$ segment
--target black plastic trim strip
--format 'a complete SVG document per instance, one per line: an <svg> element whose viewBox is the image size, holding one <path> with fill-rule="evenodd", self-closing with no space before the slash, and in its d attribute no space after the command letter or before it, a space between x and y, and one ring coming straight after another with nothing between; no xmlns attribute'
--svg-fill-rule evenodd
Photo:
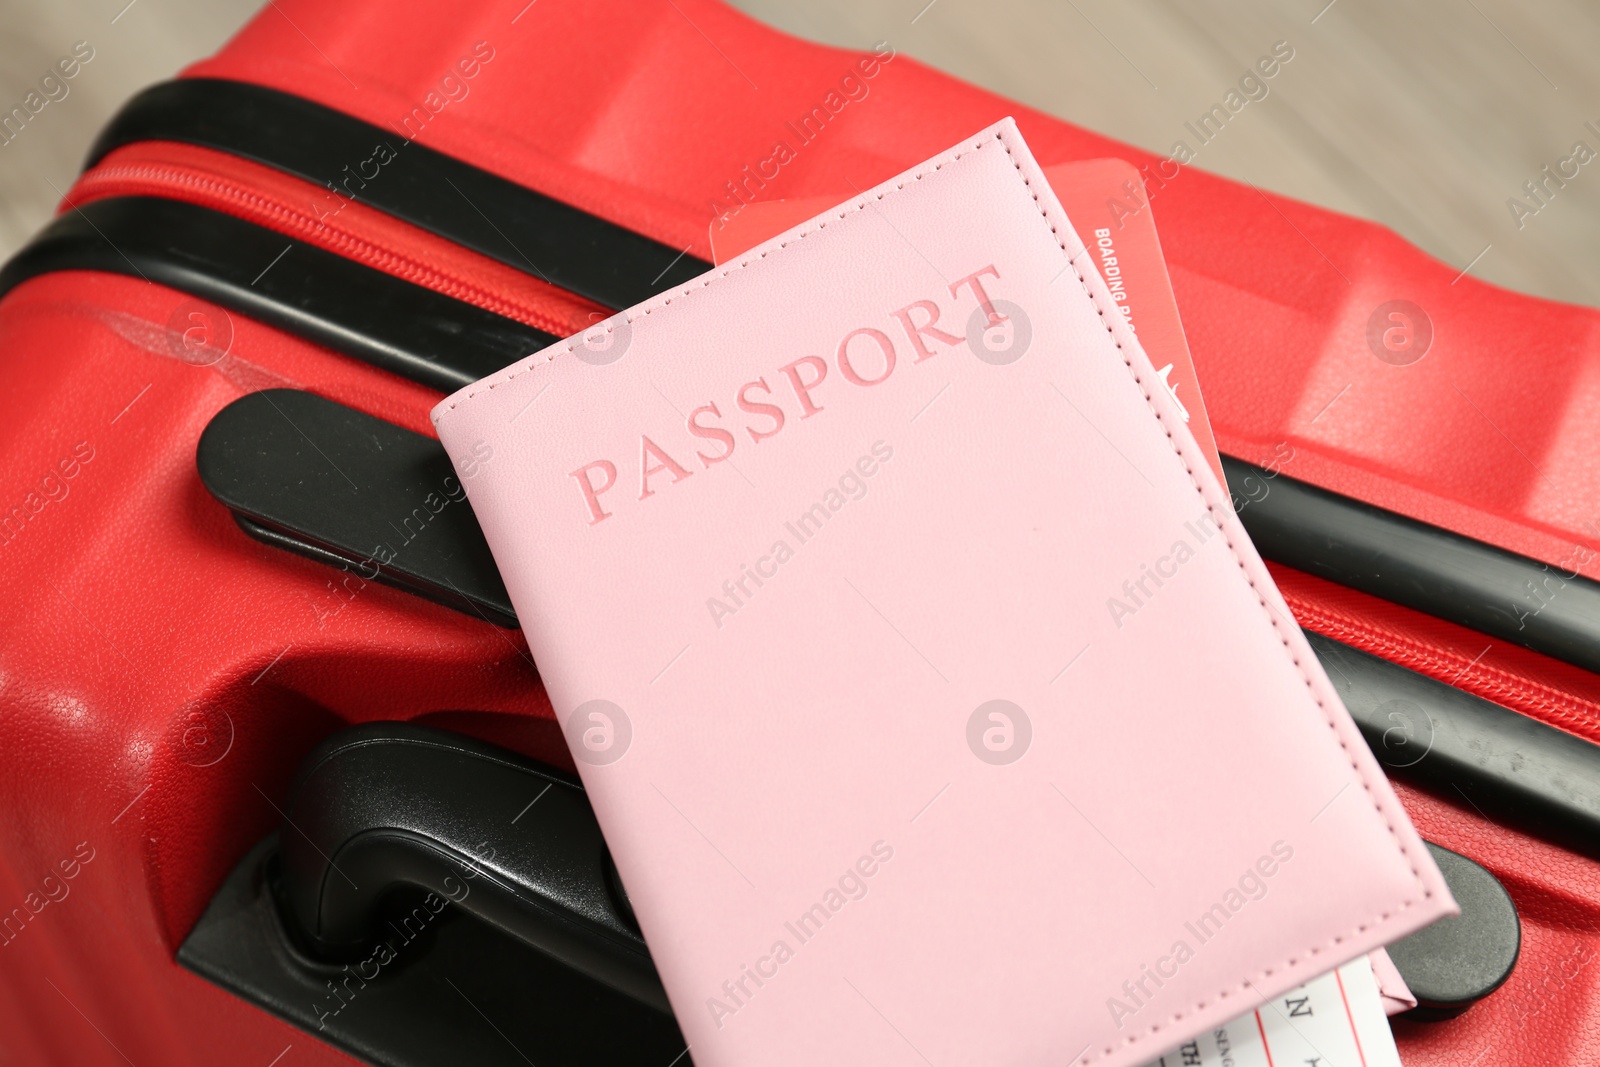
<svg viewBox="0 0 1600 1067"><path fill-rule="evenodd" d="M1474 539L1224 456L1222 461L1240 518L1262 557L1475 630L1593 672L1600 672L1600 583Z"/></svg>
<svg viewBox="0 0 1600 1067"><path fill-rule="evenodd" d="M1447 684L1306 629L1306 638L1379 762L1391 777L1406 779L1453 803L1465 799L1478 813L1502 821L1586 855L1600 858L1600 746Z"/></svg>
<svg viewBox="0 0 1600 1067"><path fill-rule="evenodd" d="M102 132L90 152L85 166L92 166L118 147L142 141L172 141L221 150L277 169L329 189L329 204L337 204L336 194L353 199L610 308L626 308L687 281L711 268L711 264L589 213L410 140L404 132L373 125L298 96L246 83L214 79L183 79L152 86L130 100ZM386 146L393 158L380 164L375 157L378 146Z"/></svg>
<svg viewBox="0 0 1600 1067"><path fill-rule="evenodd" d="M96 201L58 217L0 270L0 296L26 280L52 271L89 270L135 276L176 289L425 385L450 393L558 340L555 336L207 207L162 198L128 197Z"/></svg>

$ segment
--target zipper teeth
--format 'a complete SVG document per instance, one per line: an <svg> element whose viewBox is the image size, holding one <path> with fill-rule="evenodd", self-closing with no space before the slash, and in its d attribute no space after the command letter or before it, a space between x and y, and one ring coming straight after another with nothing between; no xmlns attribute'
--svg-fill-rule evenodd
<svg viewBox="0 0 1600 1067"><path fill-rule="evenodd" d="M458 276L376 244L329 221L216 176L178 166L154 164L115 164L98 168L80 181L77 191L79 201L107 194L103 186L127 184L186 188L205 192L253 216L273 220L276 229L413 283L560 337L571 332L571 325L523 301L490 290Z"/></svg>
<svg viewBox="0 0 1600 1067"><path fill-rule="evenodd" d="M1542 682L1471 659L1459 653L1441 651L1423 643L1384 630L1338 612L1327 610L1302 596L1283 593L1298 621L1315 631L1447 683L1594 742L1600 743L1600 716L1590 702Z"/></svg>

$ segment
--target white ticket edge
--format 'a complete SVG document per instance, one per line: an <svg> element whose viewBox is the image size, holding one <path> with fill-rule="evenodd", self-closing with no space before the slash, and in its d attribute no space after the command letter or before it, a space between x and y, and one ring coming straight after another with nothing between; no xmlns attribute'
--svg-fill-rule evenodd
<svg viewBox="0 0 1600 1067"><path fill-rule="evenodd" d="M1278 997L1152 1061L1149 1067L1402 1067L1369 959L1364 956Z"/></svg>

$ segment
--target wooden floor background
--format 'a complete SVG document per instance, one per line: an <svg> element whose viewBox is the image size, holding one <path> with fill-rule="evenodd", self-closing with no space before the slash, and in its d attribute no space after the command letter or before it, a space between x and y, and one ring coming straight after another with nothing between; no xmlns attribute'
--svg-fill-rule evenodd
<svg viewBox="0 0 1600 1067"><path fill-rule="evenodd" d="M1270 84L1270 96L1249 106L1195 159L1196 166L1384 223L1436 256L1486 280L1552 298L1600 306L1600 158L1588 166L1520 229L1506 204L1541 168L1571 154L1578 140L1600 154L1600 138L1584 124L1600 125L1600 6L1591 0L958 0L734 0L737 6L783 30L828 43L862 47L887 39L901 52L1061 117L1166 155L1185 124L1210 108L1275 41L1290 41L1296 57ZM61 100L0 153L0 257L8 255L49 216L95 132L126 96L215 48L260 5L260 0L6 0L0 0L0 102L8 109L75 40L91 41L97 55Z"/></svg>

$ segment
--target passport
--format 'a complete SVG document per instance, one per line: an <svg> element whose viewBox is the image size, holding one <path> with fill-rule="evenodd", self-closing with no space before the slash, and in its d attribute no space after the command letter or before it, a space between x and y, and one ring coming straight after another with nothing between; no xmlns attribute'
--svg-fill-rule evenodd
<svg viewBox="0 0 1600 1067"><path fill-rule="evenodd" d="M1226 491L1012 122L1007 121L649 301L447 397L433 412L497 562L696 1064L1141 1063L1456 909L1446 887L1235 518Z"/></svg>

